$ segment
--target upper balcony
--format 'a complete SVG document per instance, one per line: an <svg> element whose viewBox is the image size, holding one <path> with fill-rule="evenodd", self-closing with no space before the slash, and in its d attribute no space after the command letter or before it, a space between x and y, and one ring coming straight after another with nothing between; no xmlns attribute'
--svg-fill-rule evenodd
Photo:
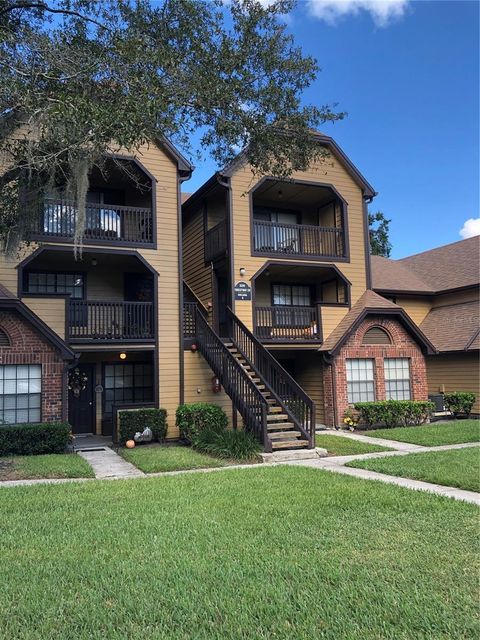
<svg viewBox="0 0 480 640"><path fill-rule="evenodd" d="M156 313L155 278L147 263L141 260L135 251L110 252L106 249L84 248L81 259L76 260L70 248L47 246L36 251L20 265L21 296L26 304L67 342L74 345L106 345L127 343L152 344L155 340Z"/></svg>
<svg viewBox="0 0 480 640"><path fill-rule="evenodd" d="M83 237L83 244L96 244L138 246L153 245L155 241L154 198L154 180L131 160L108 159L104 172L95 169L89 178L89 188L86 199L85 226ZM49 193L40 206L40 211L35 239L72 243L80 214L77 204L65 195L65 191L60 184L56 189Z"/></svg>
<svg viewBox="0 0 480 640"><path fill-rule="evenodd" d="M348 258L346 215L346 203L332 187L293 181L280 181L272 179L264 179L254 191L252 197L252 253L259 256L304 259L320 258L335 261L342 261Z"/></svg>

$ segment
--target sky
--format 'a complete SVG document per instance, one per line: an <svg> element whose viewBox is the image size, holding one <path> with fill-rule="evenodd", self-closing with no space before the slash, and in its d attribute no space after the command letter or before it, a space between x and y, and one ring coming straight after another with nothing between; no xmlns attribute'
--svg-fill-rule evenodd
<svg viewBox="0 0 480 640"><path fill-rule="evenodd" d="M288 27L303 50L317 59L322 69L317 79L305 93L305 101L317 104L338 103L337 110L348 112L348 118L334 124L325 124L320 130L334 138L379 194L370 206L372 212L380 210L391 220L390 237L393 247L392 258L400 258L480 233L479 194L479 3L475 1L347 0L300 0L296 9L286 19ZM194 192L218 167L208 158L201 162L193 161L197 167L191 180L183 185L185 191Z"/></svg>

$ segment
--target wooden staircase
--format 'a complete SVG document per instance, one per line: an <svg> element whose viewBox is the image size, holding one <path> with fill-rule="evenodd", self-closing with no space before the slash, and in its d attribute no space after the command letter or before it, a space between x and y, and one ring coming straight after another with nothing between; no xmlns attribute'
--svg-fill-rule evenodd
<svg viewBox="0 0 480 640"><path fill-rule="evenodd" d="M267 425L268 436L271 442L271 446L273 451L289 449L300 449L309 447L309 442L297 428L293 421L291 421L288 415L284 410L280 402L274 398L272 393L266 387L265 383L252 368L244 357L232 342L226 342L225 346L242 368L264 398L268 404Z"/></svg>

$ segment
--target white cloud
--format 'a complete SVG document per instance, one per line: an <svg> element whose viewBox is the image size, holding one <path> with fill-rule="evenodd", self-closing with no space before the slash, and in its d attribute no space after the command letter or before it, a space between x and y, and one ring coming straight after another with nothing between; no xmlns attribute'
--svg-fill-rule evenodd
<svg viewBox="0 0 480 640"><path fill-rule="evenodd" d="M465 239L480 235L480 218L469 218L464 222L463 226L459 231L459 235L464 239Z"/></svg>
<svg viewBox="0 0 480 640"><path fill-rule="evenodd" d="M386 27L392 22L401 18L406 12L410 0L306 0L310 14L332 25L336 24L338 20L350 14L356 15L362 11L368 12L371 16L376 26L381 27Z"/></svg>

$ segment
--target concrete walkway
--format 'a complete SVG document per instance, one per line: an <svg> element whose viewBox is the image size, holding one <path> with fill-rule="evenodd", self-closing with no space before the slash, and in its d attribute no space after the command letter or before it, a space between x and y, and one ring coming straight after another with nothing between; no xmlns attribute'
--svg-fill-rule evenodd
<svg viewBox="0 0 480 640"><path fill-rule="evenodd" d="M464 448L479 447L480 443L465 443L428 447L378 438L371 438L350 432L332 431L322 432L372 444L378 444L395 450L380 452L343 456L333 456L316 460L293 461L288 464L297 465L326 470L363 479L374 480L396 485L416 490L421 490L475 504L480 505L480 493L460 489L397 476L393 476L364 469L349 467L344 466L351 461L398 456L404 456L414 453L421 453L461 449Z"/></svg>
<svg viewBox="0 0 480 640"><path fill-rule="evenodd" d="M146 475L132 464L126 461L110 448L106 447L105 449L99 450L91 450L79 451L78 454L90 464L94 472L96 479L143 477Z"/></svg>

